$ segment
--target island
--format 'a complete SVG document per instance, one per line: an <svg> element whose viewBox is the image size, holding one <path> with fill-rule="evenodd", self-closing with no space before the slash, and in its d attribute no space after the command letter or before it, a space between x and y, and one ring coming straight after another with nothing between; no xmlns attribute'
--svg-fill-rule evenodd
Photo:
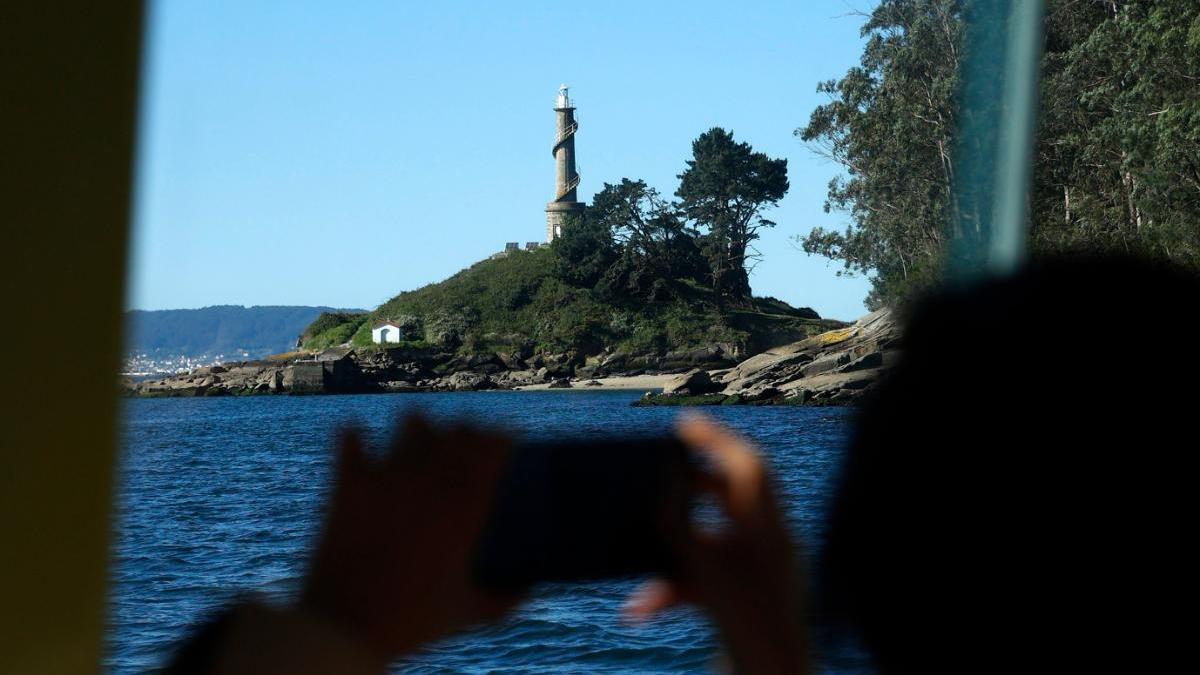
<svg viewBox="0 0 1200 675"><path fill-rule="evenodd" d="M561 262L554 246L515 250L483 260L443 281L399 295L370 312L324 312L301 335L298 350L256 360L232 361L162 378L124 383L127 394L140 397L172 397L603 388L654 390L644 404L719 403L784 403L823 404L852 402L889 363L899 340L889 311L877 312L854 324L822 318L809 308L796 308L774 298L755 298L746 305L729 306L701 284L678 278L655 300L597 292L564 282L558 270ZM376 342L382 332L388 341Z"/></svg>
<svg viewBox="0 0 1200 675"><path fill-rule="evenodd" d="M788 192L787 160L768 157L717 126L697 136L672 200L644 181L626 178L603 185L588 205L578 200L573 141L579 127L565 86L556 104L556 196L547 206L546 242L507 243L503 249L442 281L399 294L369 312L324 311L302 332L295 350L266 358L210 365L172 376L125 383L129 395L150 397L279 394L318 394L632 387L649 391L639 404L838 404L856 401L890 364L899 341L890 310L879 310L852 325L752 292L749 275L759 255L753 244L774 223L763 215Z"/></svg>

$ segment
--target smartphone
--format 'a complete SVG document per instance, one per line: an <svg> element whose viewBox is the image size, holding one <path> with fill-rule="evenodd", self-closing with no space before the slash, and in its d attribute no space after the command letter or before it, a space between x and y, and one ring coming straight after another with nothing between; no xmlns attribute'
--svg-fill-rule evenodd
<svg viewBox="0 0 1200 675"><path fill-rule="evenodd" d="M473 578L481 587L516 591L544 581L577 581L651 574L672 578L678 574L681 562L673 542L686 530L693 494L693 469L687 448L675 437L602 440L580 439L549 443L529 443L516 446L507 465L488 520L476 544L473 562Z"/></svg>

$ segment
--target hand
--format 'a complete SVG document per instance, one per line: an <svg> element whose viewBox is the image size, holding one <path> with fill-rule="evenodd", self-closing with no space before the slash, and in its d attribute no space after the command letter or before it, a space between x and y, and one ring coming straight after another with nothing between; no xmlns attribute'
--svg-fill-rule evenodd
<svg viewBox="0 0 1200 675"><path fill-rule="evenodd" d="M705 418L694 414L679 421L678 436L712 467L701 476L701 488L713 495L728 520L719 532L703 532L694 526L679 544L684 557L684 577L679 581L650 580L631 596L624 611L630 620L640 621L676 604L688 602L703 606L712 617L738 673L810 673L806 626L803 611L804 576L798 564L766 468L756 451L745 439Z"/></svg>
<svg viewBox="0 0 1200 675"><path fill-rule="evenodd" d="M475 540L483 527L511 442L508 437L462 426L447 430L435 429L415 414L405 421L402 433L381 461L365 456L358 433L345 431L339 441L336 473L330 508L301 600L302 607L319 612L368 645L377 656L388 660L479 621L498 619L517 602L515 597L501 597L475 588L470 577L470 561Z"/></svg>

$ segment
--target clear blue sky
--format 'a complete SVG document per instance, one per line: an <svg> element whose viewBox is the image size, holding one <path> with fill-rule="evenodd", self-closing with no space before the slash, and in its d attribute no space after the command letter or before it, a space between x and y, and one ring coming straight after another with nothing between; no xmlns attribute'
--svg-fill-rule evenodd
<svg viewBox="0 0 1200 675"><path fill-rule="evenodd" d="M577 145L582 199L621 177L643 178L668 196L673 193L694 137L713 126L723 126L760 151L789 160L791 191L769 216L780 224L758 243L764 258L751 277L754 292L813 307L824 316L849 319L862 314L867 281L834 276L841 265L797 251L790 239L816 225L843 227L847 216L822 212L826 184L840 169L816 156L792 135L822 100L814 91L817 81L838 77L859 59L861 17L847 15L852 8L869 9L871 0L624 2L238 2L153 1L150 15L129 306L146 310L220 304L310 304L371 308L399 292L439 280L503 247L504 242L543 239L546 203L553 195L553 100L559 83L570 83L580 122Z"/></svg>

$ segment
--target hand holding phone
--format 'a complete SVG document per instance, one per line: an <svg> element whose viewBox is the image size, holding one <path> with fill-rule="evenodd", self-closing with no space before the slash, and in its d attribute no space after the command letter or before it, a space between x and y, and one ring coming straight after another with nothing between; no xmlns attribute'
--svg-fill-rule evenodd
<svg viewBox="0 0 1200 675"><path fill-rule="evenodd" d="M771 474L762 456L747 439L701 415L689 415L680 420L678 436L704 466L697 474L697 486L714 499L725 520L719 531L691 530L681 544L684 577L651 579L629 598L624 613L633 621L645 620L672 606L688 602L703 607L713 619L732 664L732 672L805 674L811 672L806 625L806 577L785 522L784 512L777 500Z"/></svg>
<svg viewBox="0 0 1200 675"><path fill-rule="evenodd" d="M674 605L693 602L711 614L738 672L805 673L810 671L804 610L805 582L765 463L749 441L705 418L689 415L679 425L678 437L569 442L514 447L475 553L472 577L483 587L499 590L520 590L540 581L570 581L636 575L653 576L628 600L625 613L630 620L644 620ZM718 531L697 530L688 523L692 504L701 490L712 497L726 521Z"/></svg>

